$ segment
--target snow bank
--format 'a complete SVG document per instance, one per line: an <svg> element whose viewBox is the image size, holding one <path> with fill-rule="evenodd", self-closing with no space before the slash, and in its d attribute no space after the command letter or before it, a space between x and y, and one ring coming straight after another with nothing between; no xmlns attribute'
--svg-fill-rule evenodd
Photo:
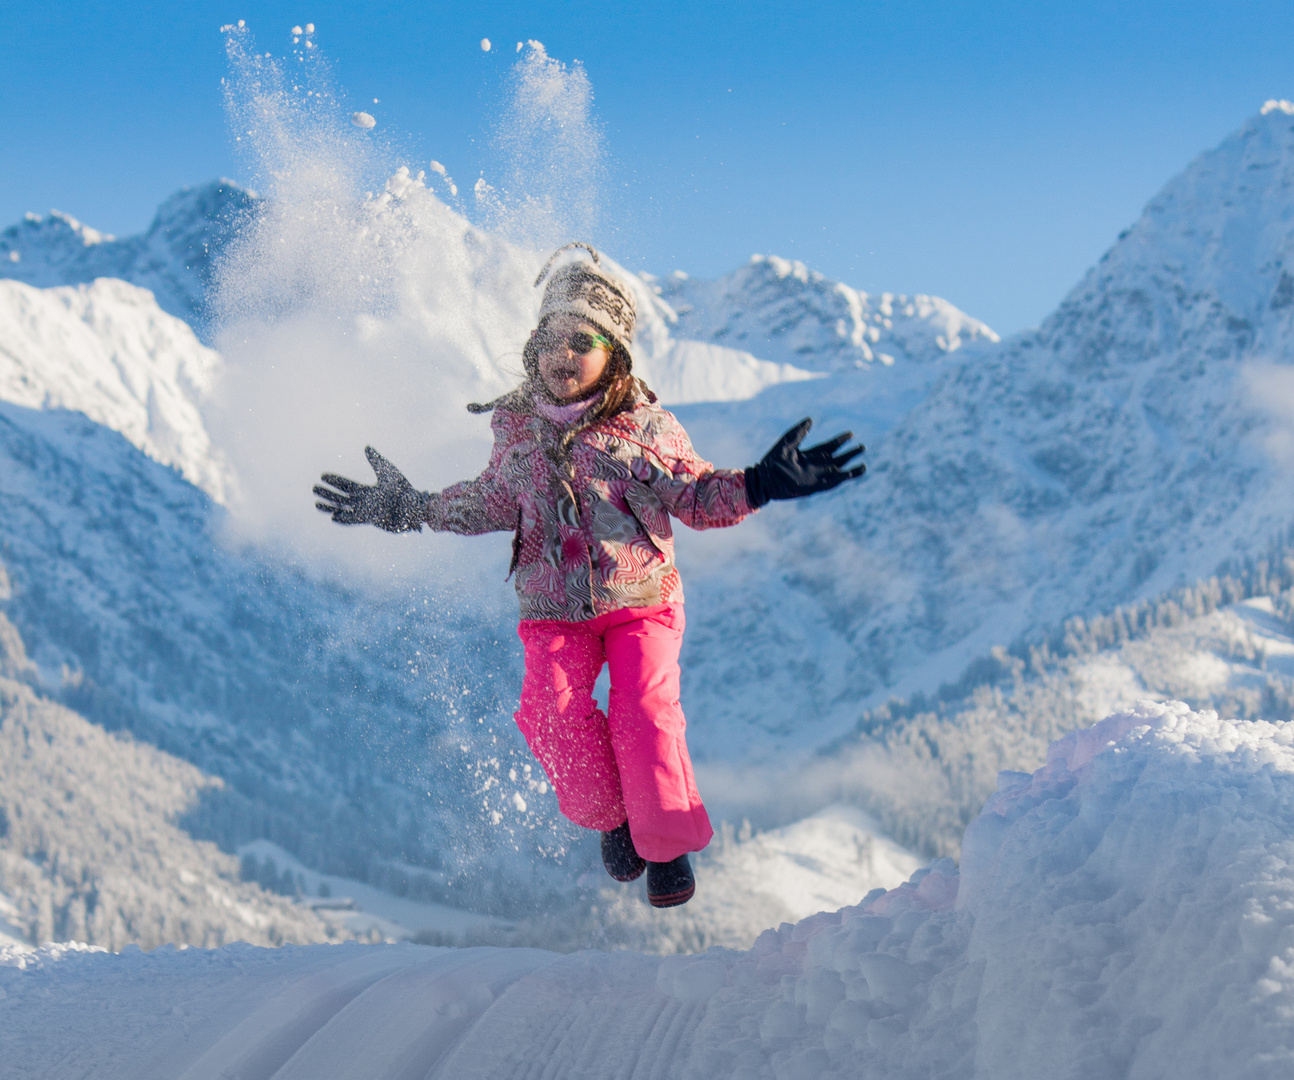
<svg viewBox="0 0 1294 1080"><path fill-rule="evenodd" d="M1294 1061L1294 723L1232 722L1173 703L1142 705L1053 743L1046 766L1030 777L1008 773L963 842L961 909L974 919L965 961L982 966L977 1022L980 1070L998 1078L1050 1075L1199 1076L1289 1076Z"/></svg>
<svg viewBox="0 0 1294 1080"><path fill-rule="evenodd" d="M260 950L248 947L110 955L63 949L0 952L0 1025L19 1035L6 1060L23 1075L44 1074L53 1062L106 1078L220 1074L328 1077L418 1075L493 1078L543 1068L551 1075L620 1076L633 1062L674 1078L796 1078L968 1076L987 1078L1285 1077L1294 1060L1294 725L1229 721L1176 704L1147 703L1058 741L1036 774L1009 773L968 832L961 878L949 859L919 871L900 888L872 894L865 903L769 930L746 953L720 949L662 960L629 953L552 954L534 950L337 946Z"/></svg>

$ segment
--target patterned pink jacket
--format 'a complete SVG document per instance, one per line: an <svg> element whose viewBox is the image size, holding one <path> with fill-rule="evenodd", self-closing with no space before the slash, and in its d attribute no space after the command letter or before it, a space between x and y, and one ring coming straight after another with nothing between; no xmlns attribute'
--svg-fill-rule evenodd
<svg viewBox="0 0 1294 1080"><path fill-rule="evenodd" d="M670 514L696 529L735 525L751 513L742 470L717 470L696 455L684 429L670 412L642 399L630 409L578 432L568 450L568 480L544 450L555 445L563 430L541 416L500 407L493 414L494 447L486 470L477 479L458 483L432 496L426 519L432 528L471 535L504 530L515 530L513 566L523 619L584 621L617 609L683 602L683 591L675 565Z"/></svg>

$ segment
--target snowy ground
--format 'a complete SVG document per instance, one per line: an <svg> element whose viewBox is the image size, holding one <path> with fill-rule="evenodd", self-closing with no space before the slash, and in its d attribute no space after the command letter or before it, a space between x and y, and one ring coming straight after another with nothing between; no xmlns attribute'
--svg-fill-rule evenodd
<svg viewBox="0 0 1294 1080"><path fill-rule="evenodd" d="M747 952L722 949L664 959L629 952L560 954L528 949L347 945L107 953L66 946L0 951L0 1029L9 1034L0 1073L7 1077L196 1078L573 1077L796 1078L975 1076L984 1078L1287 1077L1294 1065L1294 725L1224 720L1177 703L1145 704L1052 744L1046 765L1034 774L1008 773L967 834L960 877L948 859L916 873L908 884L857 905L768 931Z"/></svg>
<svg viewBox="0 0 1294 1080"><path fill-rule="evenodd" d="M660 912L646 904L642 881L627 885L612 884L598 869L583 876L565 906L541 918L512 921L398 896L357 880L315 872L269 841L259 840L241 846L237 853L265 878L289 875L299 891L298 902L311 908L341 938L408 940L434 944L533 944L570 950L602 943L666 954L713 946L748 947L767 926L846 906L876 888L896 887L920 866L924 860L891 841L867 814L852 806L837 803L785 827L756 832L746 822L740 830L723 821L709 849L693 857L698 877L698 893L685 909Z"/></svg>

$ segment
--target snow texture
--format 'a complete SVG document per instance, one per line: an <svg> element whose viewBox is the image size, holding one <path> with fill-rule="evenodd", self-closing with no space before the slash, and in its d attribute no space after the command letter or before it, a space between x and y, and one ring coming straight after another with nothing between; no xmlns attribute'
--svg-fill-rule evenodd
<svg viewBox="0 0 1294 1080"><path fill-rule="evenodd" d="M120 280L100 277L91 284L40 289L13 281L0 281L0 400L34 409L67 409L81 412L95 422L117 432L155 460L178 469L187 480L221 503L232 480L222 455L212 446L202 411L211 394L221 363L217 353L201 344L185 322L160 310L149 292Z"/></svg>
<svg viewBox="0 0 1294 1080"><path fill-rule="evenodd" d="M968 832L960 875L946 859L860 904L765 932L748 952L722 949L664 959L625 952L561 955L534 950L437 950L407 946L332 946L105 953L64 946L2 952L0 1022L12 1033L5 1062L15 1075L178 1076L339 1077L572 1075L617 1078L632 1066L652 1075L812 1080L925 1076L1012 1078L1284 1078L1294 1064L1294 874L1294 727L1223 719L1176 703L1146 703L1054 743L1037 773L1008 773Z"/></svg>

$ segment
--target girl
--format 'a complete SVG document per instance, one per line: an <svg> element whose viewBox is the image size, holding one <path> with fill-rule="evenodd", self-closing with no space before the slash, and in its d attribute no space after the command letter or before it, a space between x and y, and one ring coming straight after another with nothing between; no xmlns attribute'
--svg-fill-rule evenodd
<svg viewBox="0 0 1294 1080"><path fill-rule="evenodd" d="M525 673L516 723L553 784L563 814L578 825L601 831L603 864L617 881L635 880L646 868L648 901L658 908L687 903L696 888L687 854L706 847L712 828L693 778L679 698L679 656L684 625L683 594L674 559L670 514L696 529L735 525L768 501L813 494L865 473L863 464L846 467L864 448L841 449L853 436L848 432L804 451L798 447L812 424L807 418L786 433L760 463L744 470L718 469L698 458L678 421L633 374L630 350L636 318L634 295L587 244L569 244L555 252L534 284L539 287L562 252L579 247L589 254L552 271L541 304L539 322L524 348L525 379L517 389L486 405L469 405L473 413L493 411L494 448L482 475L434 494L419 492L372 447L365 449L378 481L368 486L328 473L314 489L318 508L343 525L369 522L392 532L419 531L423 525L464 534L511 530ZM591 695L604 662L610 667L611 690L605 715Z"/></svg>

